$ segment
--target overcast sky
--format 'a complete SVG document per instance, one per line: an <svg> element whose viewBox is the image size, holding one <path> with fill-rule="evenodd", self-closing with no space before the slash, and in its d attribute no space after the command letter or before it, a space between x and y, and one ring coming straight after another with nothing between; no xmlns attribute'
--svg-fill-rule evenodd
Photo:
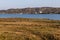
<svg viewBox="0 0 60 40"><path fill-rule="evenodd" d="M60 0L0 0L0 9L4 9L15 8L19 8L32 7L60 7Z"/></svg>

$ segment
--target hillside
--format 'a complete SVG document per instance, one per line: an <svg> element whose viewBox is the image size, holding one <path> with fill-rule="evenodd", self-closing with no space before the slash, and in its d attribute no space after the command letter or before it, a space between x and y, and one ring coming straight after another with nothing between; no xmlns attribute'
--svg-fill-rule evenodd
<svg viewBox="0 0 60 40"><path fill-rule="evenodd" d="M34 19L20 18L0 18L0 40L60 40L60 20L56 20L42 19Z"/></svg>
<svg viewBox="0 0 60 40"><path fill-rule="evenodd" d="M27 14L25 13L30 14L60 14L60 8L48 7L37 7L33 8L21 8L13 9L15 8L4 10L0 10L0 13L20 13Z"/></svg>

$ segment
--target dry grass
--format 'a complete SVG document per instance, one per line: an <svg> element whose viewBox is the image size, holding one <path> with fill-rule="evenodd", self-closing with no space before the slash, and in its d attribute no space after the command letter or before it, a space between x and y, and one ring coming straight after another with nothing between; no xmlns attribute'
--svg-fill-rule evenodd
<svg viewBox="0 0 60 40"><path fill-rule="evenodd" d="M60 40L60 20L56 20L42 19L34 19L20 18L0 18L0 40Z"/></svg>

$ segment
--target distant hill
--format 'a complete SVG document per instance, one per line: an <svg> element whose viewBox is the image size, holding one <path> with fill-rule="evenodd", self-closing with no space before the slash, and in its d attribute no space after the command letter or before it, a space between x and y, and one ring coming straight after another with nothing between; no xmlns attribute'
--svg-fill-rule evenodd
<svg viewBox="0 0 60 40"><path fill-rule="evenodd" d="M39 7L41 8L37 7L35 8L26 8L18 9L20 8L16 9L10 9L4 10L0 10L0 13L22 13L35 14L51 14L49 13L54 14L60 14L60 8L47 7Z"/></svg>

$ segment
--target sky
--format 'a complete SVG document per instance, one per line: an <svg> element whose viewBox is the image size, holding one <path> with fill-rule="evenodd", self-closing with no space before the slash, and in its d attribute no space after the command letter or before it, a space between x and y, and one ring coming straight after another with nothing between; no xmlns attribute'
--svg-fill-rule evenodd
<svg viewBox="0 0 60 40"><path fill-rule="evenodd" d="M16 8L20 8L33 7L60 7L60 0L0 0L0 9L5 9Z"/></svg>

